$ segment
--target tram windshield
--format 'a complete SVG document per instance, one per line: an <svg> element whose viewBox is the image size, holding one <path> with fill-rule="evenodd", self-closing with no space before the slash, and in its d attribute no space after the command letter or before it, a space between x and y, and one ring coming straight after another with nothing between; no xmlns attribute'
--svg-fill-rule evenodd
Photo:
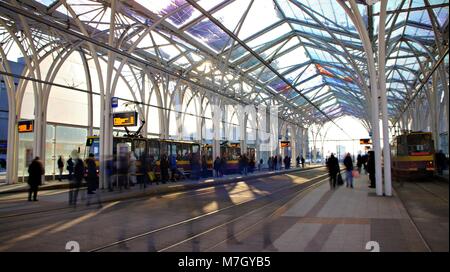
<svg viewBox="0 0 450 272"><path fill-rule="evenodd" d="M407 139L408 147L408 154L412 156L417 155L428 155L432 154L433 150L433 143L430 134L418 134L414 135L408 135Z"/></svg>

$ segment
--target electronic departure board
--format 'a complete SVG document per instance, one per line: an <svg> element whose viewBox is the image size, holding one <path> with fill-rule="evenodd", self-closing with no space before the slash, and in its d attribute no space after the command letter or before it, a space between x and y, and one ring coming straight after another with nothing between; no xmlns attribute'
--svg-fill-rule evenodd
<svg viewBox="0 0 450 272"><path fill-rule="evenodd" d="M32 120L28 120L24 121L19 121L18 124L18 132L20 133L24 133L33 132L34 130L34 121Z"/></svg>
<svg viewBox="0 0 450 272"><path fill-rule="evenodd" d="M365 138L367 139L360 139L360 144L363 145L372 144L371 139L369 138Z"/></svg>
<svg viewBox="0 0 450 272"><path fill-rule="evenodd" d="M290 141L281 141L281 148L286 148L290 147Z"/></svg>
<svg viewBox="0 0 450 272"><path fill-rule="evenodd" d="M120 112L116 113L113 113L113 126L116 127L136 126L137 125L138 113L136 112Z"/></svg>

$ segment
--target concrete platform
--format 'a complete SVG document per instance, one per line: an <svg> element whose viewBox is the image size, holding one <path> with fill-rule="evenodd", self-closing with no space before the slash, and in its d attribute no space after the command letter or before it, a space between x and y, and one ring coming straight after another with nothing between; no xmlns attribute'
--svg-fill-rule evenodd
<svg viewBox="0 0 450 272"><path fill-rule="evenodd" d="M380 197L376 196L373 189L368 188L367 175L355 181L355 189L343 186L331 191L328 184L323 185L298 202L282 216L298 219L289 229L274 241L273 245L281 251L367 251L366 246L368 242L373 241L379 245L381 251L428 251L427 247L412 222L402 203L395 192L393 197Z"/></svg>
<svg viewBox="0 0 450 272"><path fill-rule="evenodd" d="M260 229L237 238L242 242L237 245L225 245L214 250L225 251L269 251L292 252L365 252L377 249L372 244L378 245L381 252L426 252L430 250L426 243L422 238L405 208L395 191L393 197L377 197L373 189L368 188L368 177L364 175L355 181L355 189L348 188L344 185L332 190L328 183L324 184L310 192L293 204L280 216L267 223Z"/></svg>

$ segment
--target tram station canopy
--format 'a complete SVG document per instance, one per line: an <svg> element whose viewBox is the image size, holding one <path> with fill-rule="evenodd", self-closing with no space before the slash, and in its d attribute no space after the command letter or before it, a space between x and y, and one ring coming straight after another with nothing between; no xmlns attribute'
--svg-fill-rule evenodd
<svg viewBox="0 0 450 272"><path fill-rule="evenodd" d="M297 123L316 123L334 119L344 115L351 115L363 120L369 120L369 75L366 54L357 28L345 8L349 8L349 1L333 0L167 0L103 1L73 0L43 0L33 1L23 0L19 1L0 1L1 17L10 24L20 24L20 16L25 16L35 31L41 34L35 38L37 43L48 43L64 41L76 42L82 37L97 43L98 54L107 54L111 47L118 49L118 57L128 57L130 61L188 79L191 83L206 86L217 93L245 104L280 105L282 117ZM386 33L386 74L389 118L397 117L440 56L439 46L443 44L448 47L448 21L449 5L447 0L390 0L387 4ZM380 1L360 1L356 3L377 54ZM118 32L121 38L112 45L108 39L110 30ZM21 14L8 7L20 7ZM116 16L110 16L113 8ZM448 68L448 56L444 64ZM438 37L436 33L447 33Z"/></svg>

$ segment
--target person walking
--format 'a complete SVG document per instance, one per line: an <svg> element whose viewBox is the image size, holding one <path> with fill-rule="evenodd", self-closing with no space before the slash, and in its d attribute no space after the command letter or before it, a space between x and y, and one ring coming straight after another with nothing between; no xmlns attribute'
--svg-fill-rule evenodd
<svg viewBox="0 0 450 272"><path fill-rule="evenodd" d="M249 174L248 173L249 162L248 158L246 154L244 154L242 158L242 160L243 172L245 176Z"/></svg>
<svg viewBox="0 0 450 272"><path fill-rule="evenodd" d="M177 159L175 155L173 154L169 156L169 166L171 174L171 180L172 182L176 182L176 178L175 176L177 172ZM191 171L194 172L194 164L192 160L191 163ZM191 157L191 161L193 158L194 157Z"/></svg>
<svg viewBox="0 0 450 272"><path fill-rule="evenodd" d="M60 155L57 161L58 171L59 169L59 175L58 180L61 181L62 181L62 176L64 168L64 163L65 165L63 157Z"/></svg>
<svg viewBox="0 0 450 272"><path fill-rule="evenodd" d="M274 171L278 169L277 164L278 164L278 160L277 156L274 156L273 159L273 169Z"/></svg>
<svg viewBox="0 0 450 272"><path fill-rule="evenodd" d="M99 196L100 195L95 192L99 187L99 181L97 173L97 167L95 159L94 154L90 153L88 159L86 160L87 174L86 178L87 186L87 201L86 205L89 207L90 203L91 196L95 194L97 198L97 202L100 208L101 206L101 202Z"/></svg>
<svg viewBox="0 0 450 272"><path fill-rule="evenodd" d="M361 174L361 170L363 163L363 159L361 155L362 154L358 154L357 159L357 163L358 173Z"/></svg>
<svg viewBox="0 0 450 272"><path fill-rule="evenodd" d="M29 178L28 176L29 192L28 197L28 201L32 201L32 194L33 196L33 201L38 201L37 199L38 187L43 184L42 183L42 177L45 173L45 170L41 161L39 157L35 157L35 158L31 163L28 168Z"/></svg>
<svg viewBox="0 0 450 272"><path fill-rule="evenodd" d="M305 160L303 156L302 155L301 160L302 168L305 168Z"/></svg>
<svg viewBox="0 0 450 272"><path fill-rule="evenodd" d="M133 186L137 184L136 171L137 169L136 164L136 160L137 160L135 155L134 152L130 151L129 154L129 176L130 186Z"/></svg>
<svg viewBox="0 0 450 272"><path fill-rule="evenodd" d="M271 171L273 170L273 157L269 157L267 161L268 166L268 170Z"/></svg>
<svg viewBox="0 0 450 272"><path fill-rule="evenodd" d="M74 168L74 177L69 184L70 191L69 192L69 205L74 205L75 207L77 203L78 193L80 188L84 177L85 172L85 168L84 163L80 158L76 157L75 159Z"/></svg>
<svg viewBox="0 0 450 272"><path fill-rule="evenodd" d="M68 176L69 181L71 181L73 179L74 169L74 162L71 156L69 156L69 159L67 161L67 165L66 169L67 169L69 175Z"/></svg>
<svg viewBox="0 0 450 272"><path fill-rule="evenodd" d="M446 157L442 150L438 150L440 151L435 155L436 166L438 174L439 175L443 175L443 171L445 168L446 161Z"/></svg>
<svg viewBox="0 0 450 272"><path fill-rule="evenodd" d="M161 177L162 183L164 184L168 181L169 177L169 162L166 154L164 154L161 159L160 165Z"/></svg>
<svg viewBox="0 0 450 272"><path fill-rule="evenodd" d="M327 162L327 166L330 180L329 179L330 184L330 188L334 189L335 188L336 188L337 179L337 175L339 172L339 163L337 159L337 158L334 157L334 154L331 154L331 155Z"/></svg>
<svg viewBox="0 0 450 272"><path fill-rule="evenodd" d="M87 174L86 178L87 186L87 194L95 194L95 192L94 192L98 187L97 182L98 178L97 173L97 168L94 156L94 154L90 153L88 159L86 159Z"/></svg>
<svg viewBox="0 0 450 272"><path fill-rule="evenodd" d="M297 156L296 159L296 167L298 168L300 165L300 156Z"/></svg>
<svg viewBox="0 0 450 272"><path fill-rule="evenodd" d="M352 173L353 169L353 162L350 153L347 153L347 154L344 160L344 165L346 168L346 187L350 187L353 188L353 177Z"/></svg>
<svg viewBox="0 0 450 272"><path fill-rule="evenodd" d="M227 170L227 160L224 155L223 157L222 155L221 162L221 169L220 171L221 177L227 174L228 173Z"/></svg>
<svg viewBox="0 0 450 272"><path fill-rule="evenodd" d="M208 176L208 167L207 160L205 155L203 155L201 160L202 174L202 178L207 178Z"/></svg>
<svg viewBox="0 0 450 272"><path fill-rule="evenodd" d="M214 165L213 165L215 177L220 177L221 175L221 160L219 156L217 156L214 162Z"/></svg>
<svg viewBox="0 0 450 272"><path fill-rule="evenodd" d="M289 168L289 157L287 156L285 156L284 161L285 169L288 170Z"/></svg>
<svg viewBox="0 0 450 272"><path fill-rule="evenodd" d="M367 172L369 173L369 177L370 183L369 188L376 188L376 184L375 169L375 160L374 151L370 151L368 152L367 167Z"/></svg>

